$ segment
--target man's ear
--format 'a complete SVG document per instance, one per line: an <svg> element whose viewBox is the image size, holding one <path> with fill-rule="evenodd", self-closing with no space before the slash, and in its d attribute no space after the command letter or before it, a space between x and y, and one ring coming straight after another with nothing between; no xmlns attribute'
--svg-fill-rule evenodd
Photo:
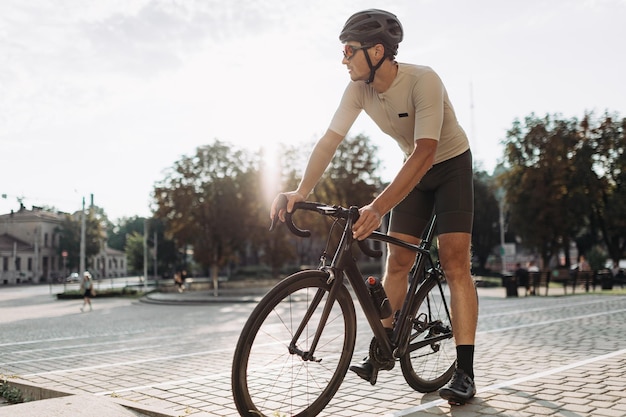
<svg viewBox="0 0 626 417"><path fill-rule="evenodd" d="M383 44L377 44L374 46L375 52L375 57L383 57L385 52L385 49Z"/></svg>

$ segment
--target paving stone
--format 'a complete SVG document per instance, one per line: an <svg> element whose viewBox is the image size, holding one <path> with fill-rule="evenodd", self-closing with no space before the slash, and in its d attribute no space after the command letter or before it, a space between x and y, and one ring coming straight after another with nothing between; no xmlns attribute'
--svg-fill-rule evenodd
<svg viewBox="0 0 626 417"><path fill-rule="evenodd" d="M494 416L559 416L563 414L605 416L626 415L626 374L626 354L623 350L623 336L626 332L626 296L608 297L596 294L569 296L504 299L504 291L499 295L482 291L475 363L479 393L472 402L462 407L452 407L440 402L437 393L424 394L416 392L407 385L398 366L389 372L382 372L375 387L349 373L335 397L320 416L410 416L451 415L455 417ZM186 416L237 416L230 390L230 378L232 354L240 329L254 305L236 303L202 306L157 306L114 302L109 307L103 298L89 320L97 320L101 328L74 334L70 328L80 328L85 315L66 316L57 322L44 316L36 323L23 321L13 327L0 322L0 344L11 358L27 352L17 360L0 363L0 373L24 375L26 379L53 389L71 389L79 393L95 393L104 398L116 397ZM356 314L360 317L355 359L366 356L371 334L360 313ZM84 337L78 342L71 339L77 335ZM87 360L90 366L81 366Z"/></svg>

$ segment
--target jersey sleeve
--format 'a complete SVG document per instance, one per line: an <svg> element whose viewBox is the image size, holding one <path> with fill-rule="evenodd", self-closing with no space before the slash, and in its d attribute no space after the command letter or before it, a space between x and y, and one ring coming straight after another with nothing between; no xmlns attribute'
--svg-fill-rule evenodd
<svg viewBox="0 0 626 417"><path fill-rule="evenodd" d="M412 95L415 107L415 119L414 140L425 138L437 140L440 139L444 117L444 107L445 89L441 80L434 70L420 76L420 80L414 85Z"/></svg>
<svg viewBox="0 0 626 417"><path fill-rule="evenodd" d="M358 116L363 108L362 101L360 98L359 87L356 82L351 82L346 88L339 105L330 123L329 129L342 136L346 136Z"/></svg>

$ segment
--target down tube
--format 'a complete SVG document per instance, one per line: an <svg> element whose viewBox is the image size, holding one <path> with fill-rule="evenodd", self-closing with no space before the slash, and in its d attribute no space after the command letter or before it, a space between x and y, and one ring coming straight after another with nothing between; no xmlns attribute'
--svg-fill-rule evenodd
<svg viewBox="0 0 626 417"><path fill-rule="evenodd" d="M388 337L380 320L378 311L373 302L366 287L361 273L356 265L352 264L345 267L345 272L360 303L364 313L373 332L375 337L378 339L380 349L385 356L391 357L392 353L392 349Z"/></svg>

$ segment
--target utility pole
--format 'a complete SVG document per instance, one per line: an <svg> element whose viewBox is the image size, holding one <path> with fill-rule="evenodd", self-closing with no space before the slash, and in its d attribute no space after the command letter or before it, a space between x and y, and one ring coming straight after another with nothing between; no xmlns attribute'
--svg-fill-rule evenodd
<svg viewBox="0 0 626 417"><path fill-rule="evenodd" d="M81 224L80 250L79 273L82 280L82 274L84 274L86 266L85 259L86 248L85 235L86 223L85 202L85 198L83 195L82 201Z"/></svg>
<svg viewBox="0 0 626 417"><path fill-rule="evenodd" d="M155 229L153 233L154 239L154 266L153 264L154 278L156 284L157 276L157 267L157 247L158 249L157 233L156 226Z"/></svg>
<svg viewBox="0 0 626 417"><path fill-rule="evenodd" d="M495 195L498 203L499 215L500 248L501 262L501 272L503 276L507 273L506 266L505 232L505 221L506 199L506 191L500 184L495 191ZM499 165L494 171L493 175L496 181L500 181L502 176L505 172L504 168Z"/></svg>
<svg viewBox="0 0 626 417"><path fill-rule="evenodd" d="M147 285L148 263L148 240L147 242L148 236L148 219L144 219L144 232L143 237L144 237L143 241L144 251L143 274L143 282L144 292L147 292Z"/></svg>
<svg viewBox="0 0 626 417"><path fill-rule="evenodd" d="M506 264L505 234L504 217L504 196L502 192L498 203L499 205L499 216L500 238L500 252L502 261L501 272L503 275L507 273Z"/></svg>

